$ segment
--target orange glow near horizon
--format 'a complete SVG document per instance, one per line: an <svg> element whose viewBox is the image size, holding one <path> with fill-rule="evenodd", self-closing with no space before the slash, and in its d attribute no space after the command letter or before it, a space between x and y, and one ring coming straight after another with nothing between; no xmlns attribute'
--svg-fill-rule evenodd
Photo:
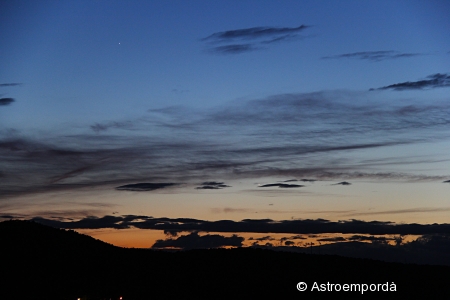
<svg viewBox="0 0 450 300"><path fill-rule="evenodd" d="M156 240L161 239L165 239L166 235L162 231L158 230L144 230L135 228L123 229L119 230L115 229L76 229L77 232L88 235L94 238L114 245L119 247L132 248L150 248L154 244Z"/></svg>
<svg viewBox="0 0 450 300"><path fill-rule="evenodd" d="M241 232L234 233L222 232L200 232L199 236L217 234L226 237L230 237L234 234L244 238L243 246L248 247L255 243L263 247L267 243L273 246L286 246L285 242L289 241L293 242L292 246L301 247L309 247L313 242L313 246L326 245L336 241L319 241L325 238L331 239L339 237L343 237L347 240L354 235L365 236L386 237L390 245L395 245L394 237L398 237L400 235L379 235L357 234L324 233L318 234L301 234L279 233L263 233ZM132 248L151 248L158 239L178 238L168 236L161 230L150 230L131 228L129 229L76 229L77 232L88 235L92 237L119 247ZM403 243L407 243L415 240L421 235L407 235L403 237ZM190 232L180 232L178 236L186 235Z"/></svg>

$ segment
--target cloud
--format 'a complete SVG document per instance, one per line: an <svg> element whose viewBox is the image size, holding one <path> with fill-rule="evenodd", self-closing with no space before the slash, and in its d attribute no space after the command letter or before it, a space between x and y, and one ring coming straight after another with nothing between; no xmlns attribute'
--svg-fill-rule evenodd
<svg viewBox="0 0 450 300"><path fill-rule="evenodd" d="M269 44L281 42L293 40L297 40L301 38L301 37L296 34L288 34L286 35L285 35L273 38L273 39L262 41L261 44Z"/></svg>
<svg viewBox="0 0 450 300"><path fill-rule="evenodd" d="M420 248L425 249L423 248L434 249L441 249L441 251L445 251L448 254L450 250L450 234L448 233L441 233L439 234L426 234L420 237L416 240L408 244L405 245L407 245L414 248Z"/></svg>
<svg viewBox="0 0 450 300"><path fill-rule="evenodd" d="M14 214L0 214L0 218L3 219L23 219L25 216L21 214L17 214L13 213Z"/></svg>
<svg viewBox="0 0 450 300"><path fill-rule="evenodd" d="M209 49L209 51L214 53L231 54L238 54L263 49L260 47L256 47L255 45L249 44L231 44L233 45L228 45L213 47Z"/></svg>
<svg viewBox="0 0 450 300"><path fill-rule="evenodd" d="M211 211L213 213L246 213L254 211L255 210L244 208L232 208L226 207L224 208L212 208Z"/></svg>
<svg viewBox="0 0 450 300"><path fill-rule="evenodd" d="M242 243L245 239L236 235L232 235L231 237L227 237L220 235L216 234L212 235L208 234L203 236L199 236L198 232L193 232L187 235L181 236L175 239L170 238L163 240L158 240L153 244L152 248L156 249L171 248L179 248L184 250L195 249L205 249L218 248L227 246L240 247L243 245Z"/></svg>
<svg viewBox="0 0 450 300"><path fill-rule="evenodd" d="M58 228L83 229L98 229L107 228L122 229L129 228L129 225L124 224L120 224L120 221L127 220L127 216L111 216L107 215L100 218L91 216L81 219L81 220L69 222L61 220L57 220L48 218L36 217L32 218L31 220L42 224ZM139 220L138 216L133 216L132 220ZM65 226L62 224L66 224Z"/></svg>
<svg viewBox="0 0 450 300"><path fill-rule="evenodd" d="M342 256L364 258L395 262L417 264L450 265L450 258L449 254L450 248L450 236L448 234L426 234L414 241L407 243L400 243L394 246L389 244L388 240L396 240L396 238L370 237L364 237L356 236L352 241L339 242L313 247L309 250L317 253L329 255L338 255ZM288 251L304 253L309 252L308 249L297 247L283 248L281 247L271 248L276 250L278 249ZM372 241L372 243L362 242L363 241Z"/></svg>
<svg viewBox="0 0 450 300"><path fill-rule="evenodd" d="M342 182L340 182L332 185L351 185L351 183L344 181Z"/></svg>
<svg viewBox="0 0 450 300"><path fill-rule="evenodd" d="M204 182L200 185L218 186L221 187L228 187L223 183L225 182L220 182L210 181L208 182Z"/></svg>
<svg viewBox="0 0 450 300"><path fill-rule="evenodd" d="M234 233L243 232L266 233L307 234L332 233L345 233L379 235L382 234L413 234L417 235L428 234L446 233L450 232L450 224L398 224L391 222L371 221L351 220L334 222L323 219L319 219L281 220L277 221L270 219L246 219L239 221L224 220L210 221L188 218L156 218L148 216L135 215L113 216L108 215L100 218L94 217L87 217L78 221L68 221L48 219L40 217L31 218L31 220L54 227L69 229L88 229L109 228L122 229L135 227L141 229L149 229L176 232L188 231L193 232L223 232Z"/></svg>
<svg viewBox="0 0 450 300"><path fill-rule="evenodd" d="M48 131L40 135L24 136L19 132L0 130L0 157L5 157L0 162L2 181L0 188L0 197L101 186L109 189L138 182L169 183L182 182L194 184L211 177L221 178L231 183L236 180L268 177L301 178L298 183L320 180L346 181L366 179L383 181L387 180L418 181L448 181L449 175L414 172L395 172L396 165L433 163L449 159L444 156L386 155L370 160L349 154L376 150L414 147L419 143L433 143L447 138L450 121L450 105L428 98L424 101L408 102L383 99L381 93L338 91L324 91L311 93L283 94L229 104L223 107L193 110L172 107L165 109L149 111L140 118L118 122L98 122L99 126L95 132L88 126L77 134L62 129L58 131ZM399 153L396 151L381 151L378 153ZM288 185L295 182L281 182Z"/></svg>
<svg viewBox="0 0 450 300"><path fill-rule="evenodd" d="M48 210L35 210L30 213L45 218L64 220L72 220L82 218L88 216L101 215L109 210L105 208L95 209L70 209ZM81 206L87 205L83 203ZM107 206L113 206L112 204Z"/></svg>
<svg viewBox="0 0 450 300"><path fill-rule="evenodd" d="M304 185L291 184L279 183L272 183L274 184L269 184L259 185L259 187L271 187L288 188L295 188L304 187Z"/></svg>
<svg viewBox="0 0 450 300"><path fill-rule="evenodd" d="M176 183L138 183L134 184L130 184L117 187L116 186L116 190L133 191L150 191L158 189L161 189L170 186L176 185Z"/></svg>
<svg viewBox="0 0 450 300"><path fill-rule="evenodd" d="M285 237L281 238L281 241L288 240L297 239L302 239L300 240L308 239L300 235L294 235L296 236Z"/></svg>
<svg viewBox="0 0 450 300"><path fill-rule="evenodd" d="M378 90L383 90L390 89L400 91L407 90L430 89L444 87L450 87L450 74L445 74L438 73L431 75L427 76L426 79L417 81L410 82L410 81L394 84L378 88Z"/></svg>
<svg viewBox="0 0 450 300"><path fill-rule="evenodd" d="M317 181L316 179L301 179L298 181L307 182L312 182L310 183Z"/></svg>
<svg viewBox="0 0 450 300"><path fill-rule="evenodd" d="M231 187L227 185L223 183L225 182L218 182L213 181L209 182L203 182L200 187L196 187L196 189L220 189L228 187Z"/></svg>
<svg viewBox="0 0 450 300"><path fill-rule="evenodd" d="M263 49L262 45L267 45L282 42L299 38L298 34L311 26L301 25L297 27L257 27L217 32L210 35L202 39L203 42L208 43L208 50L213 53L228 54L238 54ZM213 46L217 43L227 45Z"/></svg>
<svg viewBox="0 0 450 300"><path fill-rule="evenodd" d="M112 121L113 122L97 123L96 123L90 126L90 127L94 132L98 133L103 131L107 131L107 130L112 128L115 129L127 129L129 130L133 128L133 123L129 121L124 122L120 122Z"/></svg>
<svg viewBox="0 0 450 300"><path fill-rule="evenodd" d="M178 236L178 234L179 232L175 230L164 230L164 234L168 235L169 236L174 237Z"/></svg>
<svg viewBox="0 0 450 300"><path fill-rule="evenodd" d="M16 101L12 98L0 98L0 106L4 106L9 105L13 102Z"/></svg>
<svg viewBox="0 0 450 300"><path fill-rule="evenodd" d="M71 170L60 175L56 176L54 176L52 181L50 182L53 184L57 183L64 180L83 173L84 172L89 170L93 166L84 166Z"/></svg>
<svg viewBox="0 0 450 300"><path fill-rule="evenodd" d="M221 187L215 186L199 186L201 187L196 187L196 189L203 189L210 190L217 189L221 189Z"/></svg>
<svg viewBox="0 0 450 300"><path fill-rule="evenodd" d="M381 215L392 214L402 214L407 213L405 214L414 213L420 213L439 212L443 212L450 211L450 207L444 207L430 208L425 207L421 208L404 209L394 210L377 211L363 212L353 212L345 215L348 216L357 216L372 215L376 215L383 214Z"/></svg>
<svg viewBox="0 0 450 300"><path fill-rule="evenodd" d="M265 237L255 238L251 237L247 240L263 241L271 241L276 240L276 239L270 236L263 236Z"/></svg>
<svg viewBox="0 0 450 300"><path fill-rule="evenodd" d="M318 180L314 179L301 179L299 180L295 179L291 179L289 180L285 180L281 182L297 182L299 181L304 182L308 182L312 183Z"/></svg>
<svg viewBox="0 0 450 300"><path fill-rule="evenodd" d="M340 242L345 241L347 240L343 237L331 237L329 238L325 238L317 239L317 241L332 242Z"/></svg>
<svg viewBox="0 0 450 300"><path fill-rule="evenodd" d="M242 29L232 30L214 33L207 37L201 40L208 41L208 40L219 41L226 41L240 39L248 40L251 39L256 39L260 38L286 36L284 35L289 34L296 33L302 31L310 26L305 25L301 25L297 27L257 27Z"/></svg>
<svg viewBox="0 0 450 300"><path fill-rule="evenodd" d="M369 51L349 53L342 54L322 57L322 59L331 59L352 58L366 60L368 60L376 62L384 60L388 60L409 57L424 55L425 54L417 53L403 53L396 51L388 50L390 51Z"/></svg>
<svg viewBox="0 0 450 300"><path fill-rule="evenodd" d="M112 211L116 205L107 203L91 202L80 203L75 201L69 201L67 198L62 207L58 201L48 201L46 202L49 207L45 208L38 204L30 204L26 202L20 202L12 201L3 203L5 204L0 204L0 211L23 211L25 208L28 216L37 216L44 218L55 220L78 220L87 216L93 216L104 215ZM22 219L27 218L27 215L17 215L17 218ZM112 212L112 214L117 214L117 212Z"/></svg>
<svg viewBox="0 0 450 300"><path fill-rule="evenodd" d="M382 237L368 236L356 235L354 235L347 239L350 241L363 241L380 242L386 242L390 240L393 240L393 238Z"/></svg>
<svg viewBox="0 0 450 300"><path fill-rule="evenodd" d="M23 84L21 83L2 83L1 85L0 83L0 87L6 87L15 86L19 86Z"/></svg>

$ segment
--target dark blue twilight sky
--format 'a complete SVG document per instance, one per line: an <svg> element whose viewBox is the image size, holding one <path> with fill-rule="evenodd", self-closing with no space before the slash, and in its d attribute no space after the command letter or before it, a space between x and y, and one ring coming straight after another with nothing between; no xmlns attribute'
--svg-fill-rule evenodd
<svg viewBox="0 0 450 300"><path fill-rule="evenodd" d="M3 217L29 218L40 217L68 221L114 214L177 218L186 217L206 220L267 218L277 220L319 218L336 221L352 219L420 223L448 223L450 178L450 37L450 1L45 1L1 1L0 11L0 209Z"/></svg>

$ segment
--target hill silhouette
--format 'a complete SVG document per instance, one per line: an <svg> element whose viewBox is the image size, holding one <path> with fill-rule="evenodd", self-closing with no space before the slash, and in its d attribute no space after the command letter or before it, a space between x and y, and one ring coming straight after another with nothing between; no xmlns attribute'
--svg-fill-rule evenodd
<svg viewBox="0 0 450 300"><path fill-rule="evenodd" d="M392 299L412 295L425 298L439 295L440 299L450 295L447 282L450 267L394 263L329 255L317 255L247 248L178 251L174 252L120 248L72 231L53 228L29 221L6 221L0 223L1 252L4 263L3 267L2 292L6 299L120 299L159 299L163 298L180 299L242 298L275 295L279 298L293 297L311 299L335 298L340 295L346 298L376 299L383 298ZM334 292L310 290L315 282L319 284L395 284L396 291ZM302 281L306 282L310 288L304 292L297 291L296 284Z"/></svg>

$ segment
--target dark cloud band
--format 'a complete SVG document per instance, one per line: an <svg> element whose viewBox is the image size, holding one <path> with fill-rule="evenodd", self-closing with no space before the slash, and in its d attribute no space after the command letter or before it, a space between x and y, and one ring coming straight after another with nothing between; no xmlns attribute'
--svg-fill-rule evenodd
<svg viewBox="0 0 450 300"><path fill-rule="evenodd" d="M216 189L221 189L229 187L231 187L227 185L223 183L225 182L219 182L212 181L208 182L203 182L200 187L196 187L196 189L207 189L211 190Z"/></svg>
<svg viewBox="0 0 450 300"><path fill-rule="evenodd" d="M155 218L146 216L132 215L124 216L105 216L100 218L94 217L89 217L73 222L48 219L37 217L31 220L50 226L69 229L91 229L108 228L123 229L133 227L141 229L150 229L174 232L189 231L194 232L231 232L280 233L303 234L334 233L347 233L376 235L383 234L425 234L446 233L450 232L450 224L398 224L391 222L348 220L335 222L322 219L310 220L286 220L276 221L269 219L247 219L240 221L223 220L215 221L209 221L185 218Z"/></svg>
<svg viewBox="0 0 450 300"><path fill-rule="evenodd" d="M161 189L166 187L176 185L176 183L138 183L134 184L130 184L117 187L116 186L116 190L133 191L152 191L157 189Z"/></svg>
<svg viewBox="0 0 450 300"><path fill-rule="evenodd" d="M13 98L0 98L0 106L4 106L9 105L15 101Z"/></svg>
<svg viewBox="0 0 450 300"><path fill-rule="evenodd" d="M185 250L194 249L205 249L218 248L228 246L239 247L243 246L243 242L245 239L236 235L230 237L226 237L221 235L215 234L211 235L209 234L201 236L196 232L193 232L187 235L181 236L175 238L171 238L163 240L158 240L153 244L152 248L157 249L172 248L176 248Z"/></svg>
<svg viewBox="0 0 450 300"><path fill-rule="evenodd" d="M275 183L271 184L266 184L258 186L263 188L266 187L270 187L287 188L295 188L304 187L304 185L293 184L279 183Z"/></svg>

